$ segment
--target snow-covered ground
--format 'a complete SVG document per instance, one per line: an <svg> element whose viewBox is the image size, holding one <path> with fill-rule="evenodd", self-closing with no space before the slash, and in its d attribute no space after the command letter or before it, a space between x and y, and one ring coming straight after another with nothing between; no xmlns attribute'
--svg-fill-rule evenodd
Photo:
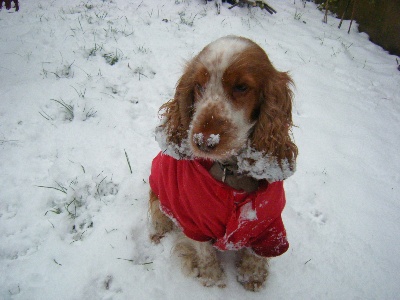
<svg viewBox="0 0 400 300"><path fill-rule="evenodd" d="M212 1L205 5L203 0L92 0L48 1L21 1L19 13L1 10L0 18L0 299L398 299L400 292L400 174L399 148L400 144L400 73L397 69L396 58L370 42L365 34L359 34L355 25L347 35L348 21L338 30L339 20L330 17L327 24L322 23L323 14L310 2L304 8L301 1L273 0L268 1L279 13L272 15L258 9L236 8L229 10L224 3L219 16ZM158 122L157 112L160 105L172 97L184 63L214 39L229 34L245 36L259 43L279 70L289 71L295 81L294 136L300 152L296 174L286 181L287 203L283 216L290 244L289 252L271 261L269 281L260 293L245 292L235 279L235 270L231 253L221 254L229 282L225 289L203 287L194 280L183 276L171 256L172 238L167 236L159 246L152 245L148 238L147 193L151 159L160 151L154 139L154 129Z"/></svg>

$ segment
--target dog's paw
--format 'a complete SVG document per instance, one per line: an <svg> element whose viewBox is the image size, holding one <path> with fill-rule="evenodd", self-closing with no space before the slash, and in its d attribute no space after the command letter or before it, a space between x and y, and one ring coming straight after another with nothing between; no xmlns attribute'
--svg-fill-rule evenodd
<svg viewBox="0 0 400 300"><path fill-rule="evenodd" d="M159 244L161 240L164 236L164 234L160 234L154 233L155 234L150 234L149 239L150 237L151 242L152 242L157 245L158 244Z"/></svg>
<svg viewBox="0 0 400 300"><path fill-rule="evenodd" d="M221 267L217 264L218 265L208 266L206 268L202 267L199 269L199 273L197 277L200 282L203 286L208 287L216 286L220 288L225 288L226 286L226 281L225 275Z"/></svg>
<svg viewBox="0 0 400 300"><path fill-rule="evenodd" d="M180 260L183 273L187 276L195 278L204 286L209 287L216 286L222 288L226 287L225 279L225 275L216 255L216 251L210 243L206 242L196 242L187 238L182 235L174 250L175 254Z"/></svg>
<svg viewBox="0 0 400 300"><path fill-rule="evenodd" d="M237 270L238 274L237 279L242 285L246 290L255 292L260 291L263 287L266 280L268 276L268 260L265 258L257 256L253 254L248 250L244 250L240 259L237 265Z"/></svg>
<svg viewBox="0 0 400 300"><path fill-rule="evenodd" d="M165 234L173 230L174 228L174 224L171 219L164 214L160 209L159 201L153 193L150 193L150 210L151 222L150 239L154 244L159 244L161 239L165 236Z"/></svg>
<svg viewBox="0 0 400 300"><path fill-rule="evenodd" d="M226 283L224 279L219 280L215 281L214 279L204 277L200 277L198 278L201 284L206 287L210 287L217 286L219 288L224 288L226 287Z"/></svg>
<svg viewBox="0 0 400 300"><path fill-rule="evenodd" d="M174 224L167 218L163 219L163 222L153 222L156 224L153 224L153 228L151 231L149 236L151 241L155 244L159 244L161 240L167 233L171 232L174 228Z"/></svg>
<svg viewBox="0 0 400 300"><path fill-rule="evenodd" d="M260 291L263 287L267 276L263 277L264 276L250 276L249 278L241 277L243 276L238 276L237 280L238 280L246 290L256 292Z"/></svg>
<svg viewBox="0 0 400 300"><path fill-rule="evenodd" d="M150 230L150 234L149 236L151 241L155 244L159 244L161 240L168 232L173 231L174 227L174 225L172 221L164 215L160 215L156 218L152 218L152 229Z"/></svg>

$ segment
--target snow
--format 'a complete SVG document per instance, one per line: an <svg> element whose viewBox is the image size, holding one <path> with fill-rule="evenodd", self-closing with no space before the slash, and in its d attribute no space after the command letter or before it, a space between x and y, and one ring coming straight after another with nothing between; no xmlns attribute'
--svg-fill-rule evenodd
<svg viewBox="0 0 400 300"><path fill-rule="evenodd" d="M21 2L19 13L1 10L0 18L0 299L189 299L274 299L397 299L400 292L400 260L398 254L400 247L399 159L400 91L396 58L370 42L366 34L357 32L357 25L347 34L348 21L337 29L339 20L330 17L327 24L322 23L323 14L311 3L272 0L268 3L279 12L273 15L259 9L233 8L223 2L219 16L213 3L196 0L159 0L49 1L32 0ZM237 283L232 252L221 254L228 283L226 289L206 288L194 280L182 275L176 261L171 259L172 237L167 235L158 246L150 243L148 236L148 178L152 159L160 150L155 138L154 128L159 124L158 107L174 96L174 88L185 63L207 44L220 37L233 34L248 37L263 46L277 70L289 71L295 82L294 137L300 151L296 173L285 181L287 201L283 216L290 244L289 251L270 262L270 275L265 289L258 293L248 293Z"/></svg>
<svg viewBox="0 0 400 300"><path fill-rule="evenodd" d="M249 221L256 220L257 218L257 213L253 206L252 202L249 202L242 206L240 212L240 220L246 221L249 220Z"/></svg>
<svg viewBox="0 0 400 300"><path fill-rule="evenodd" d="M219 144L220 140L220 135L218 134L209 134L209 137L204 142L204 134L200 132L201 133L197 133L193 134L193 141L197 144L202 144L205 142L207 146L209 146L211 147Z"/></svg>
<svg viewBox="0 0 400 300"><path fill-rule="evenodd" d="M220 134L210 134L209 138L207 140L207 146L214 146L219 144L220 140Z"/></svg>
<svg viewBox="0 0 400 300"><path fill-rule="evenodd" d="M204 142L204 134L202 133L197 133L193 134L193 141L198 144L203 144Z"/></svg>
<svg viewBox="0 0 400 300"><path fill-rule="evenodd" d="M163 153L175 158L176 159L180 159L185 158L192 159L192 153L189 142L188 138L182 140L180 145L167 141L167 135L164 128L162 126L158 126L155 130L155 139L158 143L159 147Z"/></svg>
<svg viewBox="0 0 400 300"><path fill-rule="evenodd" d="M238 160L238 172L251 175L254 178L259 179L267 179L271 183L277 181L281 181L286 179L294 174L296 167L296 163L294 163L292 167L286 158L278 162L277 158L271 156L262 152L256 150L249 145L237 156Z"/></svg>

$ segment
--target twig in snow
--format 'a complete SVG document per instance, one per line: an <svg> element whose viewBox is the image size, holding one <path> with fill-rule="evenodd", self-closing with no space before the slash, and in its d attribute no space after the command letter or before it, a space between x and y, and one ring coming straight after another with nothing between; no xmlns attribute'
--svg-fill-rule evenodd
<svg viewBox="0 0 400 300"><path fill-rule="evenodd" d="M67 194L66 190L57 188L56 187L44 186L37 186L37 187L50 189L54 189L59 191L65 194Z"/></svg>
<svg viewBox="0 0 400 300"><path fill-rule="evenodd" d="M325 8L325 12L323 20L323 23L327 23L327 17L329 5L329 0L326 0Z"/></svg>
<svg viewBox="0 0 400 300"><path fill-rule="evenodd" d="M130 162L129 158L125 149L124 150L125 154L128 164L131 174L133 174Z"/></svg>
<svg viewBox="0 0 400 300"><path fill-rule="evenodd" d="M352 12L350 26L349 24L348 35L350 32L350 28L351 30L352 23L354 19L355 12L357 3L357 0L354 0L353 4L353 8Z"/></svg>
<svg viewBox="0 0 400 300"><path fill-rule="evenodd" d="M58 263L54 258L53 260L57 265L62 266L62 264Z"/></svg>
<svg viewBox="0 0 400 300"><path fill-rule="evenodd" d="M9 143L18 142L18 140L0 140L0 145L4 144L5 143Z"/></svg>
<svg viewBox="0 0 400 300"><path fill-rule="evenodd" d="M131 259L117 258L119 260L123 260L131 262L135 264L136 265L143 265L141 266L153 264L153 262L136 263L135 262L135 261Z"/></svg>
<svg viewBox="0 0 400 300"><path fill-rule="evenodd" d="M340 29L345 15L348 9L351 2L351 0L348 0L346 7L342 15L341 20L338 26L339 30Z"/></svg>
<svg viewBox="0 0 400 300"><path fill-rule="evenodd" d="M227 1L229 2L227 3L234 4L227 9L231 9L239 5L242 6L243 4L247 4L249 6L255 7L259 7L266 10L271 14L277 13L277 11L264 1L260 0L252 1L254 0L235 0L231 1Z"/></svg>

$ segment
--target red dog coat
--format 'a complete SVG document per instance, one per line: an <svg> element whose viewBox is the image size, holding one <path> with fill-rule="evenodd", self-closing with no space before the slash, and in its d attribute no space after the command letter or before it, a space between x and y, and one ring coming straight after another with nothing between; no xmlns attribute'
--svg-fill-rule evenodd
<svg viewBox="0 0 400 300"><path fill-rule="evenodd" d="M252 248L257 255L269 257L277 256L287 251L289 245L287 241L285 229L280 216L285 205L285 195L283 187L283 181L277 181L269 184L264 182L256 192L250 193L236 190L225 184L214 179L208 172L214 162L206 160L178 160L161 152L154 158L149 180L152 191L158 196L161 204L161 210L173 220L183 231L186 236L197 241L212 241L214 246L220 250L235 250L247 247Z"/></svg>

